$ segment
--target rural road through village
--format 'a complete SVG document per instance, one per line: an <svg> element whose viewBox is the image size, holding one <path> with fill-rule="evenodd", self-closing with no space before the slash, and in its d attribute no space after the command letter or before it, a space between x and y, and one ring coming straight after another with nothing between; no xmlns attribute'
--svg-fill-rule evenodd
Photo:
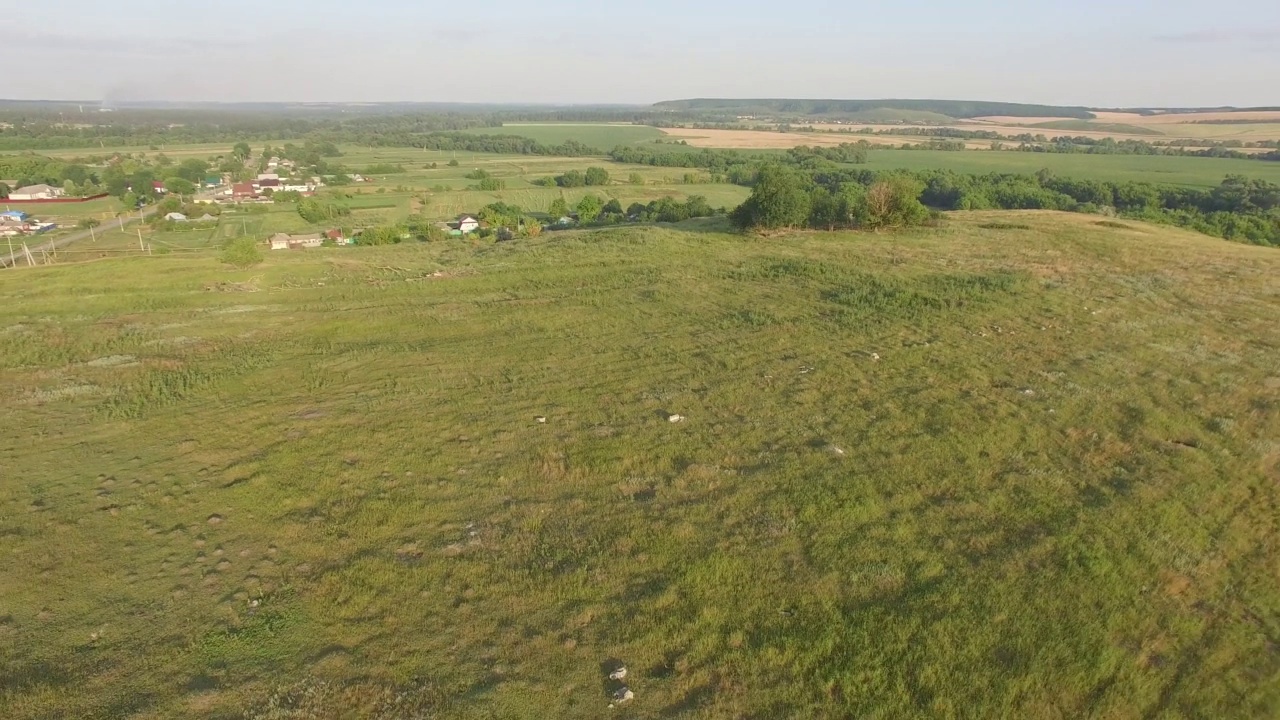
<svg viewBox="0 0 1280 720"><path fill-rule="evenodd" d="M140 218L133 216L127 218L122 217L96 228L73 233L64 237L53 239L36 246L28 246L33 256L38 258L42 251L49 252L85 239L91 239L95 233L107 232L112 229L122 229L131 224L138 222ZM0 266L5 268L27 263L26 255L21 248L21 242L28 240L27 238L12 238L14 251L10 252L8 244L0 244L4 251L0 255Z"/></svg>

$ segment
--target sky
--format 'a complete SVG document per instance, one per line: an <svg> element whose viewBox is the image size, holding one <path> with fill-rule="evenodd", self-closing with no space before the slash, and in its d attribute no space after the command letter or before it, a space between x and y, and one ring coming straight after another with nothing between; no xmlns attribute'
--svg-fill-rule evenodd
<svg viewBox="0 0 1280 720"><path fill-rule="evenodd" d="M0 0L6 27L0 38L0 98L99 101L389 101L642 104L691 97L878 98L964 99L1112 107L1280 106L1280 0L965 0L899 0L893 3L852 0L643 0L467 0L221 0L201 3L128 0Z"/></svg>

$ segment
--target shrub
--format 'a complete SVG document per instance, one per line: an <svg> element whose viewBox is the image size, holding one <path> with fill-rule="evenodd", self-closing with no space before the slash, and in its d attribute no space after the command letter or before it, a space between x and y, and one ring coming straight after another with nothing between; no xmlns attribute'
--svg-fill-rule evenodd
<svg viewBox="0 0 1280 720"><path fill-rule="evenodd" d="M246 237L233 238L224 245L220 258L221 262L242 269L254 266L262 262L264 258L262 251L258 243L251 237Z"/></svg>

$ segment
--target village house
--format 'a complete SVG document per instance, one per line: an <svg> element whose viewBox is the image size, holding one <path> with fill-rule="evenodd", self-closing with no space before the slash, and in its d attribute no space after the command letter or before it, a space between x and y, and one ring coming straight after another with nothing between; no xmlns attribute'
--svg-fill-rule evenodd
<svg viewBox="0 0 1280 720"><path fill-rule="evenodd" d="M182 213L176 212L172 212L165 215L165 220L173 222L179 222L183 223L188 222L188 217Z"/></svg>
<svg viewBox="0 0 1280 720"><path fill-rule="evenodd" d="M325 237L319 234L297 235L291 235L284 233L277 233L269 239L270 248L273 250L283 250L321 247Z"/></svg>
<svg viewBox="0 0 1280 720"><path fill-rule="evenodd" d="M463 214L458 217L456 221L456 229L463 235L469 234L479 229L481 225L480 221L474 216L467 214Z"/></svg>
<svg viewBox="0 0 1280 720"><path fill-rule="evenodd" d="M65 195L65 191L61 188L54 187L46 184L37 184L39 185L26 186L10 192L9 199L15 201L45 200L59 198Z"/></svg>
<svg viewBox="0 0 1280 720"><path fill-rule="evenodd" d="M280 185L276 190L280 192L289 192L310 193L315 191L315 185L308 183L304 183L296 181L281 181Z"/></svg>
<svg viewBox="0 0 1280 720"><path fill-rule="evenodd" d="M232 198L236 200L240 200L253 199L257 197L258 192L253 183L245 182L243 183L237 183L233 184L229 192Z"/></svg>
<svg viewBox="0 0 1280 720"><path fill-rule="evenodd" d="M353 243L352 239L346 237L341 229L333 229L325 232L325 238L337 245L348 245Z"/></svg>
<svg viewBox="0 0 1280 720"><path fill-rule="evenodd" d="M57 227L56 223L42 222L32 218L23 212L10 210L0 213L0 237L12 237L30 235L42 233Z"/></svg>

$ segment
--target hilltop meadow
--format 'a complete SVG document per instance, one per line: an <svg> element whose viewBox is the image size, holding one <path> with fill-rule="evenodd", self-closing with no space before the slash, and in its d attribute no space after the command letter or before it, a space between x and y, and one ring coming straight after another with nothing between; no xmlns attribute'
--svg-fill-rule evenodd
<svg viewBox="0 0 1280 720"><path fill-rule="evenodd" d="M886 234L790 232L764 238L725 232L724 220L561 233L509 244L450 242L274 253L247 271L220 266L213 250L0 271L0 373L7 412L0 416L0 636L0 714L7 718L969 717L1273 717L1280 708L1280 600L1275 541L1280 462L1277 368L1280 254L1174 229L1070 213L952 213L942 226ZM611 712L608 672L622 662L635 700Z"/></svg>
<svg viewBox="0 0 1280 720"><path fill-rule="evenodd" d="M15 177L114 197L58 207L67 224L103 220L95 236L38 253L45 264L0 270L0 718L265 720L459 718L1272 718L1280 715L1280 323L1280 163L1256 159L1121 153L907 150L843 143L808 149L698 149L653 126L588 121L552 123L532 112L520 117L381 116L277 122L228 116L224 127L111 125L75 137L11 134L8 140L61 146L0 159ZM313 196L279 193L272 203L197 204L195 183L211 174L251 180L276 155L327 181ZM915 106L910 112L1022 113L999 122L1052 123L1055 107ZM267 251L266 237L336 229L352 246ZM488 226L459 238L439 226L465 212ZM105 222L139 203L154 216L122 231ZM270 145L221 142L233 133L277 132ZM196 223L164 220L168 211L216 215Z"/></svg>

